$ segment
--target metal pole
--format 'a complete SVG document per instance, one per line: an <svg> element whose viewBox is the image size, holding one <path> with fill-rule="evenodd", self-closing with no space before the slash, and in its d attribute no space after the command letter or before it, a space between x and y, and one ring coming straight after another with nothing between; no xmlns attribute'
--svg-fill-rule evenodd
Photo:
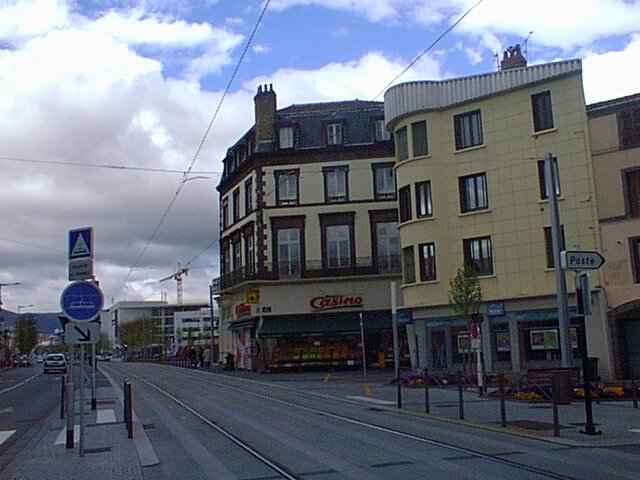
<svg viewBox="0 0 640 480"><path fill-rule="evenodd" d="M464 421L464 408L463 387L462 382L463 376L462 372L458 372L458 388L459 410L459 418Z"/></svg>
<svg viewBox="0 0 640 480"><path fill-rule="evenodd" d="M398 333L397 314L396 291L396 282L390 282L391 296L391 302L392 324L393 339L394 359L394 369L397 387L397 408L402 408L402 399L400 377L399 354L399 344Z"/></svg>
<svg viewBox="0 0 640 480"><path fill-rule="evenodd" d="M562 367L567 368L573 366L573 355L570 331L568 309L566 278L564 270L561 268L560 253L562 249L561 238L561 228L556 186L559 185L559 179L556 178L556 171L557 159L554 159L552 153L546 153L544 162L545 182L549 202L551 222L552 249L553 253L556 288L558 315L558 322L560 334L560 348Z"/></svg>
<svg viewBox="0 0 640 480"><path fill-rule="evenodd" d="M363 373L365 377L367 376L366 361L365 341L364 332L363 314L360 311L359 316L360 321L361 341L362 350L363 368Z"/></svg>
<svg viewBox="0 0 640 480"><path fill-rule="evenodd" d="M505 397L504 380L505 382L504 374L500 373L498 377L499 385L500 408L501 416L501 427L507 427L506 410Z"/></svg>
<svg viewBox="0 0 640 480"><path fill-rule="evenodd" d="M66 374L60 377L61 383L61 392L60 411L60 419L64 419L65 403L65 393L66 381L67 375Z"/></svg>
<svg viewBox="0 0 640 480"><path fill-rule="evenodd" d="M209 359L210 357L209 368L211 370L213 370L214 340L214 321L213 298L213 285L209 285L209 296L210 318L210 352Z"/></svg>
<svg viewBox="0 0 640 480"><path fill-rule="evenodd" d="M70 449L74 448L74 394L73 371L73 357L75 354L75 348L72 352L71 365L67 367L69 371L67 377L66 392L66 448Z"/></svg>
<svg viewBox="0 0 640 480"><path fill-rule="evenodd" d="M634 378L631 381L632 394L633 408L638 408L638 403L637 386Z"/></svg>
<svg viewBox="0 0 640 480"><path fill-rule="evenodd" d="M84 412L84 403L85 399L84 397L85 379L84 375L85 353L85 345L81 343L80 351L81 349L80 370L80 403L79 407L80 421L80 430L79 447L79 451L80 457L84 457L84 440L85 434L84 427L85 429Z"/></svg>
<svg viewBox="0 0 640 480"><path fill-rule="evenodd" d="M96 348L96 344L92 342L91 347L92 356L91 354L91 366L92 378L91 395L92 395L91 402L91 410L97 410L96 387L96 371L97 367L96 360L96 354L95 350Z"/></svg>
<svg viewBox="0 0 640 480"><path fill-rule="evenodd" d="M429 385L429 381L428 370L426 369L424 374L425 390L425 413L430 413L430 404Z"/></svg>

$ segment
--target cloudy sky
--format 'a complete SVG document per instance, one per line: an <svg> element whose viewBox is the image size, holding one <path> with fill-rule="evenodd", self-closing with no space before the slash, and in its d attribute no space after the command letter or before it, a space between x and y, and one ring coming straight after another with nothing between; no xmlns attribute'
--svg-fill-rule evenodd
<svg viewBox="0 0 640 480"><path fill-rule="evenodd" d="M355 99L380 99L386 86L468 11L468 15L395 82L419 79L440 79L496 71L496 55L512 44L524 44L530 64L578 57L583 60L585 93L588 104L639 92L637 73L640 56L640 0L272 0L265 5L264 0L138 1L0 0L0 283L21 283L2 288L3 309L38 312L59 311L59 297L67 281L67 236L70 229L92 225L95 232L95 270L109 306L115 300L159 300L164 291L175 302L176 282L158 282L185 265L191 269L184 279L185 301L207 301L210 280L218 275L218 203L215 189L226 149L253 124L253 98L258 84L273 83L280 108L295 103Z"/></svg>

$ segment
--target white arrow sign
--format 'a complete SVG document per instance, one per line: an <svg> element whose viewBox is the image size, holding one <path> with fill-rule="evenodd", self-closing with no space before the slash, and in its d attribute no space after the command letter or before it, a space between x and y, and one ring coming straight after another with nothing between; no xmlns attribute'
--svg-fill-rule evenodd
<svg viewBox="0 0 640 480"><path fill-rule="evenodd" d="M561 265L562 269L571 270L592 270L599 269L604 264L605 260L599 252L595 251L584 251L570 250L561 252Z"/></svg>
<svg viewBox="0 0 640 480"><path fill-rule="evenodd" d="M72 321L65 325L65 343L69 345L72 344L90 344L99 342L100 330L100 324L93 322L74 322Z"/></svg>

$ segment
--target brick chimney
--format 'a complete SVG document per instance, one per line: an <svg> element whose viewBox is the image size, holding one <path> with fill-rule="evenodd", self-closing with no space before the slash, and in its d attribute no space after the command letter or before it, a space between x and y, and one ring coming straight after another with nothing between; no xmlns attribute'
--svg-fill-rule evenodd
<svg viewBox="0 0 640 480"><path fill-rule="evenodd" d="M508 47L504 54L503 58L501 62L501 70L516 68L527 67L527 62L526 58L522 54L520 44L516 44L518 45Z"/></svg>
<svg viewBox="0 0 640 480"><path fill-rule="evenodd" d="M256 144L259 148L260 143L270 143L276 140L275 123L276 117L277 99L276 94L271 83L267 86L266 84L258 86L257 93L254 98L255 110L255 122Z"/></svg>

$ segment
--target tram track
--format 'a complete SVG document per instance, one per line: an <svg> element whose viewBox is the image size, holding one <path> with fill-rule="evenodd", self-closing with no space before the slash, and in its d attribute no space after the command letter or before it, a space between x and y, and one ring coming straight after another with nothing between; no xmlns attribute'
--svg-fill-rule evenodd
<svg viewBox="0 0 640 480"><path fill-rule="evenodd" d="M412 433L406 432L352 416L336 413L326 409L313 407L254 390L248 386L263 388L267 387L274 392L285 390L289 394L294 394L309 398L330 398L352 404L358 404L356 402L314 393L303 392L285 387L216 374L206 374L187 371L178 371L173 373L180 377L209 385L232 390L264 400L317 415L337 420L398 438L402 438L448 451L460 456L479 459L513 469L517 472L525 472L544 478L559 480L577 480L577 478L504 458L501 456ZM184 401L153 382L129 370L122 369L122 372L134 377L172 401L215 430L267 466L282 478L291 479L300 479L304 478L258 450L249 443L233 434Z"/></svg>

